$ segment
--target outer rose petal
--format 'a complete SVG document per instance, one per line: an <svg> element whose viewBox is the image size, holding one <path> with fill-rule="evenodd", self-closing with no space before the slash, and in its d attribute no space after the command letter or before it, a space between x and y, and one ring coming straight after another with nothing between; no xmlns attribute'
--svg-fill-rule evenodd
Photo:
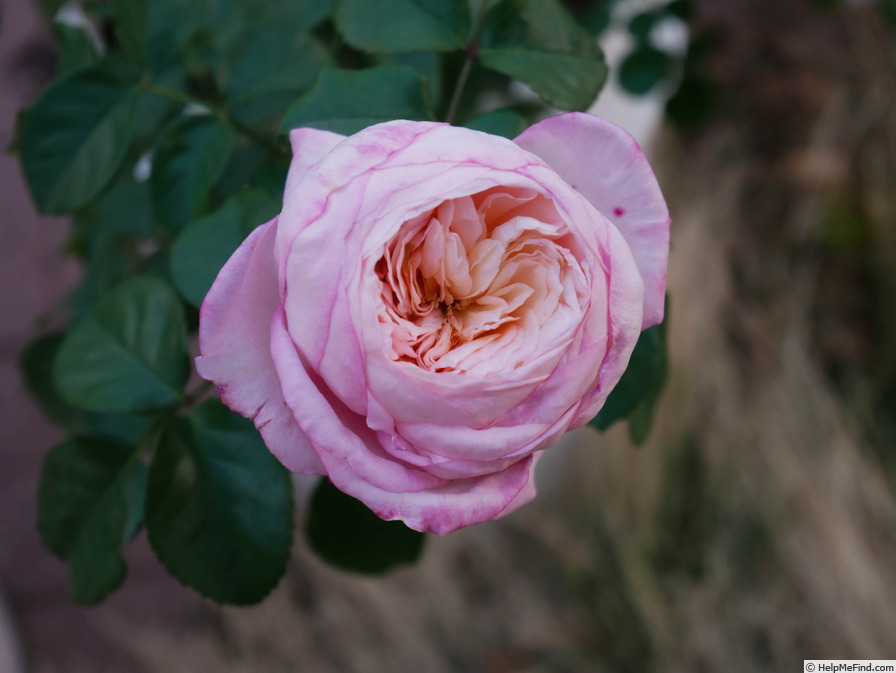
<svg viewBox="0 0 896 673"><path fill-rule="evenodd" d="M631 249L644 282L644 305L642 329L661 323L663 318L669 243L669 213L656 179L642 151L635 140L622 129L598 117L584 113L569 113L549 118L532 126L514 140L519 146L541 158L565 180L582 194L619 229Z"/></svg>
<svg viewBox="0 0 896 673"><path fill-rule="evenodd" d="M643 300L633 285L626 277L637 273L627 245L619 231L610 228L606 248L606 255L611 265L608 299L611 320L608 327L610 343L600 368L597 384L590 395L584 397L578 407L577 414L569 429L574 429L590 421L598 412L626 369L640 333L639 326L643 320L639 309Z"/></svg>
<svg viewBox="0 0 896 673"><path fill-rule="evenodd" d="M329 153L331 149L344 140L345 136L331 132L312 128L301 128L290 131L289 136L293 154L288 173L284 192L284 196L293 192L296 186L308 171L319 161Z"/></svg>
<svg viewBox="0 0 896 673"><path fill-rule="evenodd" d="M393 459L380 448L374 432L367 426L364 418L348 409L320 379L314 369L298 351L289 333L285 314L281 306L275 313L271 325L271 354L281 381L284 397L299 425L311 441L322 460L327 453L349 462L360 478L389 491L416 491L443 485L445 480L415 467Z"/></svg>
<svg viewBox="0 0 896 673"><path fill-rule="evenodd" d="M535 495L532 466L534 457L530 456L501 471L478 478L452 480L443 487L418 492L394 493L379 489L357 478L347 463L328 458L325 462L329 476L336 487L363 502L378 516L386 521L401 520L410 528L443 536L462 528L501 517L532 500Z"/></svg>
<svg viewBox="0 0 896 673"><path fill-rule="evenodd" d="M252 419L272 453L291 471L307 474L323 474L326 470L284 401L279 379L270 354L270 320L279 303L277 272L273 249L276 236L277 218L255 229L223 267L201 306L199 336L201 356L195 359L199 375L217 384L223 402L236 412Z"/></svg>

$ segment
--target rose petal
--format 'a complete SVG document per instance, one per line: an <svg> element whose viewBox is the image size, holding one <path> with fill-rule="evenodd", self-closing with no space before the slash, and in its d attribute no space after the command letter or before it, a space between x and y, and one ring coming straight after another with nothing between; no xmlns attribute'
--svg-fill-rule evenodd
<svg viewBox="0 0 896 673"><path fill-rule="evenodd" d="M201 355L195 361L199 375L217 384L223 402L233 410L253 420L269 449L288 469L305 474L322 474L326 470L284 401L279 379L270 354L270 319L279 304L277 273L273 250L277 226L277 218L255 229L220 271L201 308L199 338Z"/></svg>
<svg viewBox="0 0 896 673"><path fill-rule="evenodd" d="M519 146L541 158L565 180L582 194L607 218L617 227L632 250L645 287L642 329L660 323L663 318L669 243L669 213L656 179L642 151L634 139L622 129L593 115L582 113L570 113L549 118L532 126L514 140Z"/></svg>
<svg viewBox="0 0 896 673"><path fill-rule="evenodd" d="M334 485L344 492L362 501L384 520L402 520L409 528L442 536L461 528L497 518L530 501L535 495L531 469L533 461L531 456L517 462L503 470L483 477L453 480L440 487L416 492L396 493L380 489L358 478L348 463L327 454L324 459L328 474Z"/></svg>
<svg viewBox="0 0 896 673"><path fill-rule="evenodd" d="M641 287L632 280L637 274L628 246L619 231L610 226L605 255L610 265L609 274L609 323L606 328L609 335L609 346L600 368L598 379L593 385L593 392L582 399L577 415L569 429L574 429L590 421L598 412L626 369L639 335L642 321L638 308L641 304Z"/></svg>
<svg viewBox="0 0 896 673"><path fill-rule="evenodd" d="M537 495L535 475L537 465L544 452L536 452L531 457L531 464L529 472L529 479L520 491L495 518L502 518L511 513L520 507L532 501Z"/></svg>
<svg viewBox="0 0 896 673"><path fill-rule="evenodd" d="M310 169L332 150L336 145L345 140L345 136L328 131L305 127L290 131L289 136L293 155L288 172L284 194L284 198L295 190L296 186Z"/></svg>
<svg viewBox="0 0 896 673"><path fill-rule="evenodd" d="M378 442L375 433L366 425L363 417L354 413L336 398L302 358L289 334L285 312L281 306L275 312L271 325L270 351L282 381L284 398L299 425L308 437L326 466L330 457L347 462L358 478L385 490L394 491L416 491L443 485L446 481L421 470L394 460L383 451Z"/></svg>

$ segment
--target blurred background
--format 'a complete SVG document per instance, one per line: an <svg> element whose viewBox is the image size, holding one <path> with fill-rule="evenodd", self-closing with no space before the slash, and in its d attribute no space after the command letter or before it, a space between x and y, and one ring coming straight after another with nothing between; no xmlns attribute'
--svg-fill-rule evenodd
<svg viewBox="0 0 896 673"><path fill-rule="evenodd" d="M601 435L588 427L572 433L540 464L538 500L508 518L429 541L421 564L373 580L337 571L314 558L299 539L286 578L266 603L249 609L221 608L180 587L156 562L143 535L126 551L130 574L123 588L98 608L79 608L68 601L66 568L42 549L34 528L37 473L45 452L61 436L41 418L22 385L16 361L45 315L78 280L79 267L62 256L68 224L35 215L14 156L0 157L0 581L9 616L0 608L0 673L17 673L22 659L34 673L305 671L610 672L799 671L805 658L896 659L896 116L896 4L795 0L692 0L686 12L650 12L661 4L620 2L608 27L603 2L570 2L584 21L593 21L614 68L595 109L635 133L647 147L672 213L670 373L649 441L636 449L622 424ZM2 0L0 12L0 145L12 142L16 111L30 102L55 73L58 57L48 25L29 0Z"/></svg>

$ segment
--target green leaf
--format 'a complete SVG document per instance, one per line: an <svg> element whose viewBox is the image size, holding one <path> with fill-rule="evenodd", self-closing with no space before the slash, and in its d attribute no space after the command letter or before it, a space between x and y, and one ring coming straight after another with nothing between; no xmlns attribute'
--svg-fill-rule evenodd
<svg viewBox="0 0 896 673"><path fill-rule="evenodd" d="M63 333L54 333L37 338L28 345L20 357L20 366L25 384L32 396L48 419L67 428L82 412L65 403L53 385L52 376L52 365L63 339Z"/></svg>
<svg viewBox="0 0 896 673"><path fill-rule="evenodd" d="M591 34L597 36L601 34L609 27L612 16L612 2L598 2L600 3L586 5L576 16L577 21Z"/></svg>
<svg viewBox="0 0 896 673"><path fill-rule="evenodd" d="M38 528L45 545L55 554L69 563L72 599L85 605L98 603L114 591L124 579L127 570L120 551L133 537L141 523L146 486L146 469L137 459L134 451L121 445L98 439L71 439L54 448L47 457L41 473L38 497Z"/></svg>
<svg viewBox="0 0 896 673"><path fill-rule="evenodd" d="M215 3L210 0L109 0L109 8L116 36L125 54L135 63L150 70L154 75L170 65L178 53L202 25Z"/></svg>
<svg viewBox="0 0 896 673"><path fill-rule="evenodd" d="M137 238L147 238L152 234L154 217L153 206L148 182L138 182L133 176L133 170L123 175L97 198L78 212L76 218L78 234L90 239L102 231L114 232L123 236L129 236Z"/></svg>
<svg viewBox="0 0 896 673"><path fill-rule="evenodd" d="M135 261L127 253L127 240L119 233L106 228L95 232L88 232L89 239L89 251L85 256L86 266L84 275L66 299L66 305L77 317L90 311L104 293L133 274L135 270ZM80 241L73 240L69 248L76 248L82 245Z"/></svg>
<svg viewBox="0 0 896 673"><path fill-rule="evenodd" d="M338 28L347 42L358 49L370 52L449 51L463 48L470 32L470 18L467 0L338 0L334 17Z"/></svg>
<svg viewBox="0 0 896 673"><path fill-rule="evenodd" d="M384 521L378 517L362 503L338 490L327 478L321 478L311 498L306 527L306 532L310 545L319 556L332 565L346 570L371 574L384 573L400 565L415 563L421 555L425 538L424 534L410 529L400 521Z"/></svg>
<svg viewBox="0 0 896 673"><path fill-rule="evenodd" d="M150 468L146 515L146 525L150 542L159 559L179 581L218 602L243 605L259 602L276 586L285 571L291 548L294 508L291 477L267 449L251 422L231 412L218 402L210 400L195 408L188 417L176 418L163 433Z"/></svg>
<svg viewBox="0 0 896 673"><path fill-rule="evenodd" d="M52 19L58 11L65 0L36 0L36 3L41 10L48 19Z"/></svg>
<svg viewBox="0 0 896 673"><path fill-rule="evenodd" d="M271 201L282 203L283 192L288 171L288 164L284 162L272 161L270 150L244 138L238 144L214 189L216 194L229 195L248 189L256 189L263 192Z"/></svg>
<svg viewBox="0 0 896 673"><path fill-rule="evenodd" d="M878 5L885 18L890 22L891 26L896 26L896 0L878 0Z"/></svg>
<svg viewBox="0 0 896 673"><path fill-rule="evenodd" d="M693 16L693 8L690 0L674 0L667 5L666 10L669 14L683 21L689 21Z"/></svg>
<svg viewBox="0 0 896 673"><path fill-rule="evenodd" d="M182 294L192 305L199 307L221 268L252 230L274 217L279 210L279 204L274 202L261 192L253 190L236 194L215 212L189 225L177 238L171 252L171 273L175 284Z"/></svg>
<svg viewBox="0 0 896 673"><path fill-rule="evenodd" d="M124 412L158 408L178 401L189 373L186 339L186 327L181 303L172 289L160 279L141 277L127 281L104 295L88 315L76 322L67 335L59 350L54 366L55 385L67 403L82 409L104 412Z"/></svg>
<svg viewBox="0 0 896 673"><path fill-rule="evenodd" d="M67 306L77 315L82 315L92 308L101 295L126 278L135 274L146 265L147 258L158 252L157 245L151 239L154 228L154 210L147 182L136 182L131 171L126 171L104 192L76 214L74 231L66 246L67 252L78 255L85 263L84 274L79 283L66 300Z"/></svg>
<svg viewBox="0 0 896 673"><path fill-rule="evenodd" d="M558 0L504 0L488 16L483 30L480 54L483 66L518 79L528 85L548 103L557 107L570 110L584 110L593 103L606 79L607 69L595 37L576 22Z"/></svg>
<svg viewBox="0 0 896 673"><path fill-rule="evenodd" d="M424 80L428 104L427 108L432 109L438 106L443 87L443 72L442 56L438 53L430 51L422 51L420 52L412 52L392 54L382 54L377 57L377 65L396 65L409 67L416 71Z"/></svg>
<svg viewBox="0 0 896 673"><path fill-rule="evenodd" d="M668 375L667 320L652 329L656 330L658 360L641 398L629 417L629 437L635 445L642 445L646 440L652 427L655 408L665 385Z"/></svg>
<svg viewBox="0 0 896 673"><path fill-rule="evenodd" d="M153 159L150 187L161 218L175 230L180 230L196 217L205 213L208 207L210 190L221 174L236 144L236 134L231 128L208 116L183 116L172 123L159 141Z"/></svg>
<svg viewBox="0 0 896 673"><path fill-rule="evenodd" d="M705 122L712 112L716 102L717 94L715 86L708 79L686 72L684 78L675 95L667 101L666 114L671 122L684 131L692 131Z"/></svg>
<svg viewBox="0 0 896 673"><path fill-rule="evenodd" d="M210 13L206 22L206 29L212 32L220 43L227 49L237 41L254 35L257 39L258 31L273 25L277 25L289 28L294 33L307 33L323 21L332 11L332 0L268 0L263 3L248 2L244 0L218 0L215 10Z"/></svg>
<svg viewBox="0 0 896 673"><path fill-rule="evenodd" d="M629 92L638 95L646 94L659 82L669 76L673 63L669 55L664 52L648 46L642 46L633 51L624 59L619 68L618 75L621 86Z"/></svg>
<svg viewBox="0 0 896 673"><path fill-rule="evenodd" d="M422 120L430 117L425 104L422 79L413 69L403 66L383 66L357 71L325 69L314 87L294 103L286 113L280 128L285 131L300 127L312 127L349 135L373 124L396 119Z"/></svg>
<svg viewBox="0 0 896 673"><path fill-rule="evenodd" d="M619 420L629 417L651 390L651 383L664 362L664 332L662 326L654 326L642 332L635 347L628 365L622 377L610 394L600 412L589 424L603 431Z"/></svg>
<svg viewBox="0 0 896 673"><path fill-rule="evenodd" d="M512 139L516 137L526 129L527 121L520 113L510 109L499 109L478 116L464 125L468 128Z"/></svg>
<svg viewBox="0 0 896 673"><path fill-rule="evenodd" d="M28 185L37 208L45 213L63 213L72 211L92 200L117 172L128 151L132 137L136 108L141 92L117 75L99 66L92 66L75 72L47 88L30 109L24 120L19 141L22 165Z"/></svg>
<svg viewBox="0 0 896 673"><path fill-rule="evenodd" d="M225 93L231 113L251 126L269 122L282 115L291 102L313 84L322 69L331 63L331 55L309 31L329 14L330 3L317 0L272 0L262 3L248 3L243 0L221 0L218 11L209 22L208 27L214 43L211 59L219 90Z"/></svg>
<svg viewBox="0 0 896 673"><path fill-rule="evenodd" d="M165 127L183 111L183 104L152 93L144 92L139 101L137 109L135 127L135 145L140 153L150 151L156 143ZM154 83L176 90L183 90L186 86L184 71L172 71L168 76L158 75Z"/></svg>
<svg viewBox="0 0 896 673"><path fill-rule="evenodd" d="M63 333L52 333L40 337L27 346L20 357L20 367L26 387L47 418L73 435L100 437L130 443L138 441L149 429L152 421L148 418L131 414L101 414L86 412L75 408L65 402L53 385L52 375L53 363L64 337Z"/></svg>
<svg viewBox="0 0 896 673"><path fill-rule="evenodd" d="M322 70L330 64L331 58L322 45L308 34L295 31L289 25L273 24L261 27L265 40L259 40L257 31L246 35L228 56L226 64L227 72L225 90L232 114L250 125L257 125L281 116L295 98L310 88Z"/></svg>
<svg viewBox="0 0 896 673"><path fill-rule="evenodd" d="M665 15L664 11L660 9L640 13L634 16L630 21L628 25L629 32L639 44L647 45L650 35L654 27Z"/></svg>
<svg viewBox="0 0 896 673"><path fill-rule="evenodd" d="M53 26L53 32L59 48L59 69L62 76L67 75L78 69L95 64L99 59L99 55L90 39L83 29L55 22Z"/></svg>

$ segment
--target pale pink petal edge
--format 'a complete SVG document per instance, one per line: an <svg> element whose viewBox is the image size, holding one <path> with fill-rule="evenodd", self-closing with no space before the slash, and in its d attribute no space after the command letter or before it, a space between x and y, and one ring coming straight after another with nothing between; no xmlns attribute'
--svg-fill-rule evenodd
<svg viewBox="0 0 896 673"><path fill-rule="evenodd" d="M222 268L201 306L199 336L201 355L196 358L196 368L200 376L216 384L223 401L228 407L253 421L271 452L291 471L307 474L322 474L326 470L284 401L279 379L270 354L270 319L279 303L277 274L273 251L277 225L277 218L255 229Z"/></svg>
<svg viewBox="0 0 896 673"><path fill-rule="evenodd" d="M589 200L622 234L631 249L645 286L642 329L661 323L663 318L669 248L670 219L668 209L655 176L642 150L632 136L614 124L588 113L567 113L548 118L530 127L514 140L519 146L541 158L569 184Z"/></svg>

